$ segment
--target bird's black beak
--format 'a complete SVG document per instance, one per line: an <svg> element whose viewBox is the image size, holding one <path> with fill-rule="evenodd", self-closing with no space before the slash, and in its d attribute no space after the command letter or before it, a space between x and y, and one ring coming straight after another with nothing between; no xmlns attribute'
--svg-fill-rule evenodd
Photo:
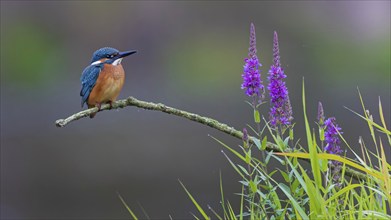
<svg viewBox="0 0 391 220"><path fill-rule="evenodd" d="M129 51L119 52L120 53L116 56L117 60L118 58L122 58L128 56L137 52L136 50L131 50L133 51Z"/></svg>

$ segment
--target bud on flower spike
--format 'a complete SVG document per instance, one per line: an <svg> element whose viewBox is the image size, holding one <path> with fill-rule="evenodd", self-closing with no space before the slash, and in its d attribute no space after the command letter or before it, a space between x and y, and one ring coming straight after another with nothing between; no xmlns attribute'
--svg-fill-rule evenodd
<svg viewBox="0 0 391 220"><path fill-rule="evenodd" d="M270 112L271 124L274 128L278 125L282 125L286 126L290 125L293 118L292 115L292 107L291 107L287 88L283 80L286 76L281 66L280 60L278 39L277 32L274 32L273 55L273 64L270 69L268 78L269 82L268 88L270 93L271 101L271 106Z"/></svg>
<svg viewBox="0 0 391 220"><path fill-rule="evenodd" d="M262 96L263 92L262 91L262 95L259 90L264 91L264 87L262 84L262 82L259 68L261 65L256 54L257 51L256 46L256 39L255 28L253 24L251 22L250 33L250 45L249 50L248 57L244 59L245 63L243 70L242 79L243 77L243 82L241 86L241 88L246 90L245 91L246 95L250 97L256 96L260 97L260 101L263 97Z"/></svg>

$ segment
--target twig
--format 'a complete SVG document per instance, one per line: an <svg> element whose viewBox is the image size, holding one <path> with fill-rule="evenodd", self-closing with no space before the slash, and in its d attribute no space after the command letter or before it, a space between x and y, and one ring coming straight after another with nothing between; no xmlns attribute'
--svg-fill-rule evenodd
<svg viewBox="0 0 391 220"><path fill-rule="evenodd" d="M178 109L170 107L160 103L147 102L139 100L135 98L130 96L130 97L112 103L112 108L107 104L102 105L100 111L122 108L129 106L133 106L144 109L149 110L159 111L174 115L188 119L208 126L212 128L216 129L236 138L241 139L243 138L243 133L239 131L234 128L229 126L214 119L202 116L192 113ZM64 127L70 122L78 120L82 118L87 117L93 113L99 112L96 106L95 108L88 109L74 114L65 119L58 119L55 123L57 127ZM345 169L345 174L357 180L363 180L368 178L365 174L349 168ZM266 150L276 152L282 152L276 145L269 143L266 146ZM249 137L249 141L254 144L254 137ZM308 159L302 159L308 162Z"/></svg>

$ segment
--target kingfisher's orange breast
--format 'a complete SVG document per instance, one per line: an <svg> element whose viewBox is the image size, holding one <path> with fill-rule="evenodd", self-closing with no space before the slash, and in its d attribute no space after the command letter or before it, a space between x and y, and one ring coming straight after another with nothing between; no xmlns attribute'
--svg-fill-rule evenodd
<svg viewBox="0 0 391 220"><path fill-rule="evenodd" d="M123 86L125 79L125 73L123 68L121 64L115 65L108 64L104 64L104 67L100 73L97 80L95 85L92 90L89 96L87 103L89 107L93 107L97 105L97 104L101 104L109 102L114 102L117 98Z"/></svg>

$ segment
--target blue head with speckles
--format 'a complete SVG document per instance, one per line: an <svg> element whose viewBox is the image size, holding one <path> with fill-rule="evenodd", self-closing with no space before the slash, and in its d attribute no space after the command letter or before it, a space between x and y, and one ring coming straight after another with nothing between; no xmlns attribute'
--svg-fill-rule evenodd
<svg viewBox="0 0 391 220"><path fill-rule="evenodd" d="M105 48L98 49L98 50L94 52L91 63L94 63L102 59L108 59L104 62L107 63L111 64L115 61L123 58L124 57L128 56L137 52L138 51L132 50L134 51L129 51L121 52L114 48L108 47L103 47Z"/></svg>
<svg viewBox="0 0 391 220"><path fill-rule="evenodd" d="M116 57L114 56L118 56L119 52L117 49L109 47L103 47L105 48L101 48L94 52L91 63L92 63L104 58L110 59Z"/></svg>

